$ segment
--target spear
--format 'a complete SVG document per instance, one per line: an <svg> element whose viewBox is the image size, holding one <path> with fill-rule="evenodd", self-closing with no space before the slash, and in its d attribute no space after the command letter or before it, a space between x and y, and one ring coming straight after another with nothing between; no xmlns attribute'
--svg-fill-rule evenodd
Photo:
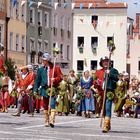
<svg viewBox="0 0 140 140"><path fill-rule="evenodd" d="M107 91L108 79L109 74L107 73L105 73L105 82L104 93L103 100L102 109L101 116L100 127L102 127L102 124L104 116L105 107L106 95ZM109 70L111 58L111 55L115 49L116 48L114 42L114 33L113 36L113 40L110 40L108 44L109 46L108 45L109 49L109 60L107 68L107 70Z"/></svg>

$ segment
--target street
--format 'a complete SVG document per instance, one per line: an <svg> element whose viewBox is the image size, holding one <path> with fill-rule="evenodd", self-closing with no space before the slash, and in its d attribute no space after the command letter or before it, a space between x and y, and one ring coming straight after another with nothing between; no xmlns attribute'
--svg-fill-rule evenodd
<svg viewBox="0 0 140 140"><path fill-rule="evenodd" d="M113 115L112 122L111 130L109 133L105 134L100 131L102 130L99 125L100 123L100 119L98 119L93 116L89 119L87 119L83 117L78 117L74 115L66 116L56 116L56 120L55 127L53 128L48 127L44 127L44 118L43 113L39 114L35 114L35 116L33 117L29 117L28 114L21 114L21 117L14 117L10 114L15 112L15 109L10 109L9 113L0 113L0 140L33 140L86 140L116 140L140 140L140 119L128 118L122 118L124 117L118 118L114 116Z"/></svg>

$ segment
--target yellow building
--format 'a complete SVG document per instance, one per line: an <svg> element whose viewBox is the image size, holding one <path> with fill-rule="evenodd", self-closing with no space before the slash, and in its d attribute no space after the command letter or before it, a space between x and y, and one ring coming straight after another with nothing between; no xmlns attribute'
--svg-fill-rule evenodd
<svg viewBox="0 0 140 140"><path fill-rule="evenodd" d="M7 15L10 19L8 23L8 58L10 58L14 61L16 66L18 66L25 65L26 63L26 3L22 4L22 0L20 0L14 4L13 3L12 1L8 0L7 1Z"/></svg>

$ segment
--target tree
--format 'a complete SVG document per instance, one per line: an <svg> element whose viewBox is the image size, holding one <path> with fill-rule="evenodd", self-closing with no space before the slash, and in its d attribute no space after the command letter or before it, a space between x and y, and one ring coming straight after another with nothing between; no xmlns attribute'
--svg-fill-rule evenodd
<svg viewBox="0 0 140 140"><path fill-rule="evenodd" d="M9 57L5 63L6 68L7 66L7 73L10 78L12 79L10 80L15 80L15 76L16 72L15 62L11 60L13 59L10 58Z"/></svg>

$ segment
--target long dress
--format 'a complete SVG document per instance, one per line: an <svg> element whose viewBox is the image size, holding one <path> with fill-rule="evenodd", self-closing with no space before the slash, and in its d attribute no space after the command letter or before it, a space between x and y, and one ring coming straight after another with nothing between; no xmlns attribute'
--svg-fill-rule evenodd
<svg viewBox="0 0 140 140"><path fill-rule="evenodd" d="M94 111L95 110L94 101L93 93L91 89L89 88L92 86L93 82L93 78L91 77L87 78L89 79L87 81L83 76L80 80L80 86L81 86L83 90L83 94L85 94L85 97L83 101L85 105L85 106L84 110L87 111Z"/></svg>

